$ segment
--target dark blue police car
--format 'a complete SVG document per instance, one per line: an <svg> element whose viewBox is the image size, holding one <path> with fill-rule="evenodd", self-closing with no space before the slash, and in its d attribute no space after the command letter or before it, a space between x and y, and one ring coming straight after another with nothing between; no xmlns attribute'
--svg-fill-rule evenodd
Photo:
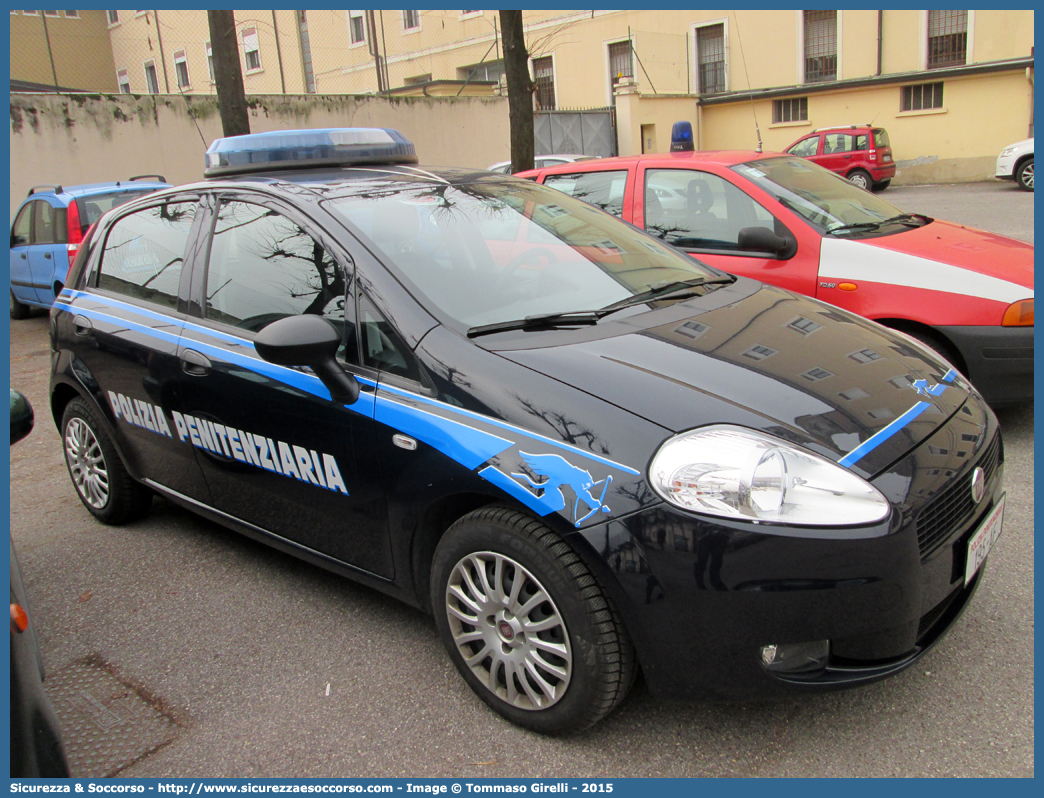
<svg viewBox="0 0 1044 798"><path fill-rule="evenodd" d="M582 201L532 182L481 171L417 167L412 144L391 130L328 130L262 134L217 140L207 153L207 181L150 195L106 214L91 233L52 312L52 405L73 483L87 509L105 523L124 523L146 513L153 493L288 552L431 611L455 666L483 700L514 723L552 734L585 728L623 700L640 669L653 691L671 695L751 697L861 684L896 673L922 657L961 613L982 578L982 562L1001 529L1003 452L997 421L974 388L947 363L909 338L815 300L706 267Z"/></svg>

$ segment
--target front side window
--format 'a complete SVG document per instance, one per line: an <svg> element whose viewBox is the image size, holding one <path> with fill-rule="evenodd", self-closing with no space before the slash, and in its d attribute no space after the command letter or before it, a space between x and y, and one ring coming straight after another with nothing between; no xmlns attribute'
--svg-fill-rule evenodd
<svg viewBox="0 0 1044 798"><path fill-rule="evenodd" d="M11 242L11 247L22 246L27 246L30 241L32 212L34 203L27 203L20 211L12 227Z"/></svg>
<svg viewBox="0 0 1044 798"><path fill-rule="evenodd" d="M627 174L627 170L547 175L544 184L596 206L618 217L622 217L624 192Z"/></svg>
<svg viewBox="0 0 1044 798"><path fill-rule="evenodd" d="M806 157L813 156L817 154L819 140L819 136L813 136L802 140L791 147L787 152L798 157Z"/></svg>
<svg viewBox="0 0 1044 798"><path fill-rule="evenodd" d="M645 228L649 233L674 246L699 249L738 250L739 230L751 227L764 227L774 231L775 220L771 213L730 183L717 175L685 169L650 169L645 174Z"/></svg>
<svg viewBox="0 0 1044 798"><path fill-rule="evenodd" d="M323 246L296 223L278 212L261 205L238 201L222 201L214 229L206 273L204 317L210 320L255 333L274 321L287 316L310 314L323 316L343 328L348 284L344 269Z"/></svg>
<svg viewBox="0 0 1044 798"><path fill-rule="evenodd" d="M169 202L132 213L120 219L110 228L102 254L97 281L97 288L176 310L184 258L196 209L196 202Z"/></svg>
<svg viewBox="0 0 1044 798"><path fill-rule="evenodd" d="M833 81L837 79L837 10L804 10L804 48L805 82Z"/></svg>

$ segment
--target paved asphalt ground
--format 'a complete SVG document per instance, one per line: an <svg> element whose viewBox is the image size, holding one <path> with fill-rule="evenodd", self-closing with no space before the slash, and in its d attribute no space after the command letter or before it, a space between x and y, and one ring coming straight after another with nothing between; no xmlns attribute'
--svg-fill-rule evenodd
<svg viewBox="0 0 1044 798"><path fill-rule="evenodd" d="M916 667L891 680L853 691L765 705L665 703L653 700L641 685L614 715L579 737L548 739L515 728L489 711L466 687L444 654L431 618L372 591L268 549L158 499L148 520L111 529L95 522L78 501L68 478L47 403L47 318L11 323L11 384L27 393L37 411L37 428L11 454L11 525L39 630L45 663L53 676L86 658L132 686L178 723L172 741L121 769L121 776L181 776L641 777L658 776L1030 776L1034 775L1033 407L1002 412L1008 492L1004 532L991 554L979 594L947 638ZM1001 182L952 187L895 187L882 195L898 206L1033 241L1033 196ZM98 764L81 768L80 775L97 774Z"/></svg>

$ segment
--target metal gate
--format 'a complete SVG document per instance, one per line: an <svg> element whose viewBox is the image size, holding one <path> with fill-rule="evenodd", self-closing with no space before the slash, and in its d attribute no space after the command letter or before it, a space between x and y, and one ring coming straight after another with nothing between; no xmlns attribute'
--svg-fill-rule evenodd
<svg viewBox="0 0 1044 798"><path fill-rule="evenodd" d="M594 155L600 157L609 157L617 154L617 146L614 108L601 109L541 111L535 116L535 155L544 155L561 153Z"/></svg>

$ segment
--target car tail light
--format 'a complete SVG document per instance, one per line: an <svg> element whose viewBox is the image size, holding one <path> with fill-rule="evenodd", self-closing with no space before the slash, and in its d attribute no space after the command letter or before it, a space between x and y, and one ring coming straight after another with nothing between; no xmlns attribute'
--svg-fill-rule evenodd
<svg viewBox="0 0 1044 798"><path fill-rule="evenodd" d="M80 218L78 206L76 200L72 200L67 210L67 246L69 263L71 264L75 259L79 251L80 246L83 240L83 232L81 228Z"/></svg>
<svg viewBox="0 0 1044 798"><path fill-rule="evenodd" d="M872 149L868 151L869 153L869 160L876 160L876 150Z"/></svg>
<svg viewBox="0 0 1044 798"><path fill-rule="evenodd" d="M1028 299L1016 302L1012 304L1006 309L1002 321L1002 326L1034 326L1034 299Z"/></svg>

